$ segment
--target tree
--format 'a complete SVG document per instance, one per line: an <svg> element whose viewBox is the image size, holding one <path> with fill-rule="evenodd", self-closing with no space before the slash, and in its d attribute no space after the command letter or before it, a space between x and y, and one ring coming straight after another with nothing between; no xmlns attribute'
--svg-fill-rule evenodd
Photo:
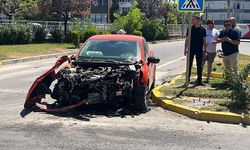
<svg viewBox="0 0 250 150"><path fill-rule="evenodd" d="M86 10L90 9L90 5L95 1L93 0L83 0L85 1L79 0L52 0L52 12L56 12L57 14L62 16L64 21L64 29L65 27L64 33L66 36L67 32L67 28L68 20L70 19L70 15L72 12L78 14L82 13L84 11L88 11Z"/></svg>
<svg viewBox="0 0 250 150"><path fill-rule="evenodd" d="M145 14L147 18L151 18L153 19L161 17L160 11L163 4L164 0L136 0L137 2L137 6L140 10L141 9L142 12L145 13Z"/></svg>
<svg viewBox="0 0 250 150"><path fill-rule="evenodd" d="M34 20L39 14L38 0L22 0L20 3L19 7L20 9L20 13L18 14L21 19L30 20Z"/></svg>
<svg viewBox="0 0 250 150"><path fill-rule="evenodd" d="M19 10L20 0L0 0L0 12L4 13L5 15L9 17L10 20L12 20L15 15Z"/></svg>
<svg viewBox="0 0 250 150"><path fill-rule="evenodd" d="M111 14L110 18L111 22L114 22L115 18L115 14L114 16L115 13L119 13L119 7L118 0L112 0L112 5L110 9L110 14Z"/></svg>
<svg viewBox="0 0 250 150"><path fill-rule="evenodd" d="M145 16L139 9L134 6L132 6L132 7L126 16L121 16L117 14L115 14L115 18L116 18L111 28L112 32L116 32L120 30L120 29L124 29L128 34L132 34L136 31L140 31L141 27L142 29L143 21L145 20Z"/></svg>

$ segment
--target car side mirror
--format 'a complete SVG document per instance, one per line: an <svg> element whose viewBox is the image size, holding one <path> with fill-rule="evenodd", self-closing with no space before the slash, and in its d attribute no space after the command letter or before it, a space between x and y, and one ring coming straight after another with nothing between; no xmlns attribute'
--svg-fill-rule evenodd
<svg viewBox="0 0 250 150"><path fill-rule="evenodd" d="M147 60L148 62L149 63L158 64L160 61L160 59L152 56L150 56L150 58L149 56Z"/></svg>
<svg viewBox="0 0 250 150"><path fill-rule="evenodd" d="M76 55L74 54L75 55L71 55L70 58L72 60L76 60Z"/></svg>

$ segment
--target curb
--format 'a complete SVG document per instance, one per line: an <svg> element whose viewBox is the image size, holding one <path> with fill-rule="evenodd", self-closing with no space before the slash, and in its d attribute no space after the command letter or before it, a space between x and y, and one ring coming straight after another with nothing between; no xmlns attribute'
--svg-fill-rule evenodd
<svg viewBox="0 0 250 150"><path fill-rule="evenodd" d="M153 101L160 105L162 108L167 109L174 112L181 114L190 118L202 121L208 121L224 123L236 124L240 124L241 123L245 125L250 125L250 115L241 115L233 113L227 112L220 112L206 111L202 111L198 109L185 106L184 105L176 104L171 100L166 100L164 96L161 92L160 89L165 86L168 86L174 83L179 77L178 76L170 82L156 87L157 88L153 89Z"/></svg>
<svg viewBox="0 0 250 150"><path fill-rule="evenodd" d="M149 44L156 44L165 43L172 42L183 41L186 39L182 38L176 38L178 39L165 40L161 40L157 41L147 42Z"/></svg>
<svg viewBox="0 0 250 150"><path fill-rule="evenodd" d="M44 55L40 55L36 56L28 57L17 59L12 59L8 60L0 61L0 65L8 65L20 63L24 62L28 62L33 61L45 59L54 58L66 55L71 55L76 53L78 51L76 50L68 50L70 51L59 53L50 54Z"/></svg>
<svg viewBox="0 0 250 150"><path fill-rule="evenodd" d="M224 74L222 73L217 73L213 72L212 74L211 72L211 77L213 78L217 78L224 79ZM250 81L250 76L248 76L246 80L249 81ZM203 76L207 76L207 73L203 73Z"/></svg>

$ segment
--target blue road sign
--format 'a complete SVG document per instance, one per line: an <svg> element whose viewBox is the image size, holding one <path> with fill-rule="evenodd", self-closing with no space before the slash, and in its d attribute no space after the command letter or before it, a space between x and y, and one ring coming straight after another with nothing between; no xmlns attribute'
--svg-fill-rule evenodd
<svg viewBox="0 0 250 150"><path fill-rule="evenodd" d="M187 12L203 12L204 10L204 6L205 0L178 0L178 11Z"/></svg>

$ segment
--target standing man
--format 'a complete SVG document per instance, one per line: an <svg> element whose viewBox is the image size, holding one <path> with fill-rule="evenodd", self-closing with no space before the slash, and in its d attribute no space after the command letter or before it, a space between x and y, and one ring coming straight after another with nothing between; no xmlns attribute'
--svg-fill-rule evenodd
<svg viewBox="0 0 250 150"><path fill-rule="evenodd" d="M219 31L218 30L214 28L214 21L212 19L208 19L206 25L207 25L206 32L207 48L206 50L207 54L207 60L206 58L207 64L207 80L208 82L211 76L212 69L212 65L216 56L216 44L213 43L215 40L216 42L219 35ZM205 60L203 65L204 67L205 62Z"/></svg>
<svg viewBox="0 0 250 150"><path fill-rule="evenodd" d="M240 39L242 34L240 27L239 29L239 26L237 26L237 22L235 17L231 17L230 20L231 23L234 30L236 30L239 35Z"/></svg>
<svg viewBox="0 0 250 150"><path fill-rule="evenodd" d="M238 75L237 71L238 71L237 67L238 59L237 61L239 50L240 38L239 33L235 30L234 30L232 25L231 20L225 20L224 23L224 30L222 30L218 38L216 43L222 43L222 48L224 56L223 60L225 68L230 70L232 67L235 74L236 77Z"/></svg>
<svg viewBox="0 0 250 150"><path fill-rule="evenodd" d="M190 57L189 66L189 79L190 81L191 71L193 63L194 56L196 57L197 71L197 75L198 77L196 83L198 85L204 85L202 82L202 61L204 52L206 49L206 30L200 25L201 19L201 17L197 15L194 15L192 18L191 37ZM188 31L187 33L184 50L184 55L187 56L188 50ZM204 51L203 49L204 47Z"/></svg>

